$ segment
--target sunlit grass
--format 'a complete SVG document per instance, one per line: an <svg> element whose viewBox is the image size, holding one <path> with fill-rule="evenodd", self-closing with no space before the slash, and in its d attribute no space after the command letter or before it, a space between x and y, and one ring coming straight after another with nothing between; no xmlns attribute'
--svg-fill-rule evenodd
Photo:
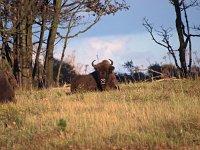
<svg viewBox="0 0 200 150"><path fill-rule="evenodd" d="M121 91L80 93L69 95L65 94L67 90L63 89L47 89L39 91L34 90L30 91L17 91L16 96L18 100L17 104L6 104L0 105L0 149L118 149L122 148L127 149L199 149L200 147L200 81L179 80L177 81L168 81L148 83L141 83L124 85L120 85Z"/></svg>

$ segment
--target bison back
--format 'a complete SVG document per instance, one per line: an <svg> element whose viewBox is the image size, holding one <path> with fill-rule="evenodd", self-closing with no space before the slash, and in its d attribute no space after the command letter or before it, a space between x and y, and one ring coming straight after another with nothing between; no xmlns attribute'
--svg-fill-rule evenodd
<svg viewBox="0 0 200 150"><path fill-rule="evenodd" d="M98 90L96 82L93 77L93 76L89 74L90 75L78 75L73 78L71 82L71 92L84 91L93 91Z"/></svg>

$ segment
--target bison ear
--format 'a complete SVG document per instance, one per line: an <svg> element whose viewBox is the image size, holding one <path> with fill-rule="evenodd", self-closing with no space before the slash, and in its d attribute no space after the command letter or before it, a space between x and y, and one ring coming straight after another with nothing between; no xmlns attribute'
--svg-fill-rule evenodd
<svg viewBox="0 0 200 150"><path fill-rule="evenodd" d="M98 65L93 65L93 67L95 70L96 71L100 70L99 69L99 65L97 64Z"/></svg>
<svg viewBox="0 0 200 150"><path fill-rule="evenodd" d="M110 72L112 72L115 68L116 67L112 66L109 68Z"/></svg>
<svg viewBox="0 0 200 150"><path fill-rule="evenodd" d="M98 67L94 66L95 71L99 70L98 69Z"/></svg>

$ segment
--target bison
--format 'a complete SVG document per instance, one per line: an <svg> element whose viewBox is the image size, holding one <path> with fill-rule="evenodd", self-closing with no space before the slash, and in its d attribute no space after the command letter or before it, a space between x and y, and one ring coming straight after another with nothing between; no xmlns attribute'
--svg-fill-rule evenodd
<svg viewBox="0 0 200 150"><path fill-rule="evenodd" d="M115 73L114 75L113 71L115 68L113 65L113 61L110 59L109 58L110 62L108 60L104 60L101 62L97 64L94 64L95 60L92 63L93 68L94 66L95 71L87 75L78 75L72 79L71 84L71 91L72 93L78 91L102 91L114 89L118 89Z"/></svg>
<svg viewBox="0 0 200 150"><path fill-rule="evenodd" d="M11 71L5 70L1 70L0 73L0 102L3 103L8 102L12 102L16 103L14 88L17 87L17 82L14 76Z"/></svg>

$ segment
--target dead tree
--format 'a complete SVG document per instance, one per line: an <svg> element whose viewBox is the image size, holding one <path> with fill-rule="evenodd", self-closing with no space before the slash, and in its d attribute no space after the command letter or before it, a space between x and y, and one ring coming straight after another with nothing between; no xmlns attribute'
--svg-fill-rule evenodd
<svg viewBox="0 0 200 150"><path fill-rule="evenodd" d="M162 46L165 47L172 56L174 60L176 67L180 70L182 77L187 77L189 74L191 69L192 57L192 44L191 37L200 37L200 34L192 34L190 30L189 21L187 13L187 9L193 7L198 6L198 1L196 0L191 0L189 4L185 4L185 0L170 0L170 2L173 6L176 14L175 24L176 30L178 37L179 47L174 49L170 42L171 33L172 29L171 27L166 29L162 27L161 26L161 31L156 30L155 31L153 26L145 17L143 25L147 30L150 34L153 40L153 41ZM189 64L187 64L186 53L187 47L189 47L189 61L188 59ZM163 39L159 40L155 37L154 32L154 31ZM179 58L179 63L177 59L177 58L177 54Z"/></svg>

